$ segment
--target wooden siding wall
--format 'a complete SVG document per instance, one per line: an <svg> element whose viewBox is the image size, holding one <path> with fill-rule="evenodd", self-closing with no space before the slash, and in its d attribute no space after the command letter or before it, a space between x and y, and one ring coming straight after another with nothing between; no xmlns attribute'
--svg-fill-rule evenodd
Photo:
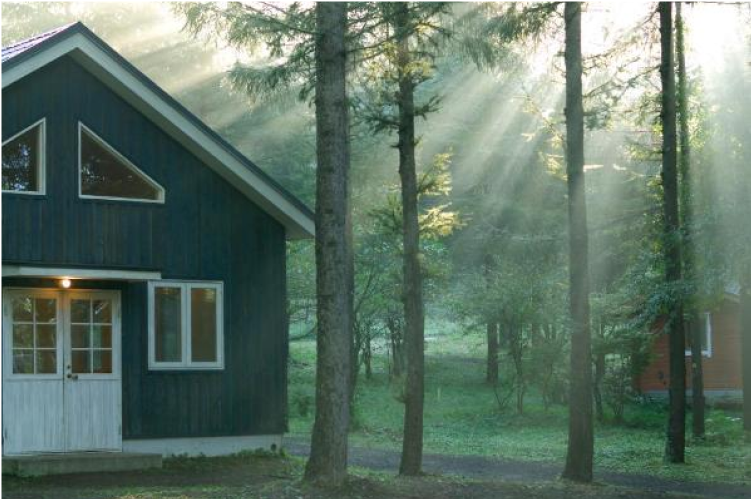
<svg viewBox="0 0 751 499"><path fill-rule="evenodd" d="M738 304L727 301L717 310L712 313L712 357L703 357L704 378L705 390L709 392L714 391L724 392L742 390L740 346L739 311ZM653 348L654 358L639 380L639 387L644 392L658 392L667 390L669 382L669 365L667 336L663 334L656 338ZM691 388L691 364L689 355L686 359L687 379L687 388Z"/></svg>
<svg viewBox="0 0 751 499"><path fill-rule="evenodd" d="M3 262L63 266L83 266L161 271L164 279L220 280L224 282L225 366L224 371L147 371L147 300L145 283L117 284L123 296L123 438L151 438L242 435L280 433L285 430L287 338L285 311L285 236L283 227L67 56L3 90L3 138L46 116L47 122L47 192L46 196L2 195ZM78 199L77 128L79 119L166 189L165 205Z"/></svg>

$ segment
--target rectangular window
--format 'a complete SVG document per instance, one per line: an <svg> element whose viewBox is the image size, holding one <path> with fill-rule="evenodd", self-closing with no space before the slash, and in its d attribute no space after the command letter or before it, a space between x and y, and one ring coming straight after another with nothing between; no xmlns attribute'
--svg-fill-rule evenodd
<svg viewBox="0 0 751 499"><path fill-rule="evenodd" d="M697 325L701 330L701 343L702 355L706 357L712 357L712 314L707 312L701 315L702 321ZM686 341L686 348L685 355L690 357L691 353L690 344L691 338L687 336Z"/></svg>
<svg viewBox="0 0 751 499"><path fill-rule="evenodd" d="M223 369L223 287L222 283L158 281L149 283L149 365L151 370L166 369Z"/></svg>
<svg viewBox="0 0 751 499"><path fill-rule="evenodd" d="M27 194L44 194L45 188L45 120L42 119L2 142L2 191L7 192Z"/></svg>

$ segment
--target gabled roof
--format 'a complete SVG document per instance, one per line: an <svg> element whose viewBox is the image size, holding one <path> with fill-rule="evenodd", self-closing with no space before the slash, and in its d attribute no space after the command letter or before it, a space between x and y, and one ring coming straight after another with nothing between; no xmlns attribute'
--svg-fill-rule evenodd
<svg viewBox="0 0 751 499"><path fill-rule="evenodd" d="M20 41L6 47L2 47L2 61L3 63L15 56L38 44L60 32L65 30L74 25L75 23L64 25L51 30Z"/></svg>
<svg viewBox="0 0 751 499"><path fill-rule="evenodd" d="M151 120L278 221L285 226L288 239L300 239L314 236L315 230L312 211L194 115L185 108L81 23L77 22L36 36L2 49L2 88L6 87L63 56L71 56L106 85Z"/></svg>

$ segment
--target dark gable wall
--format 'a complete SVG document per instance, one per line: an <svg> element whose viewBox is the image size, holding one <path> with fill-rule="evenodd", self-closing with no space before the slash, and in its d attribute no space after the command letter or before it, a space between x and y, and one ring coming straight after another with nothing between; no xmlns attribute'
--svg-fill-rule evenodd
<svg viewBox="0 0 751 499"><path fill-rule="evenodd" d="M285 229L67 56L3 90L3 139L46 116L47 122L47 196L2 195L3 262L68 266L86 266L161 271L164 279L223 280L225 292L225 369L221 371L147 371L147 306L146 284L119 284L123 300L123 438L142 438L237 435L280 433L285 429L287 334L285 320ZM77 124L81 121L166 188L165 205L78 199L77 168Z"/></svg>

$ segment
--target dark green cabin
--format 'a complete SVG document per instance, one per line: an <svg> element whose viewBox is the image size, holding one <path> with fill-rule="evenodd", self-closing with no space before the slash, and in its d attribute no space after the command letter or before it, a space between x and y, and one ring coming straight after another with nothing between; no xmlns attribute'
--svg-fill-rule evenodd
<svg viewBox="0 0 751 499"><path fill-rule="evenodd" d="M3 451L5 455L92 450L135 450L177 454L220 454L251 448L278 446L286 425L287 337L285 271L285 240L314 236L313 218L309 210L81 24L73 24L2 49L3 97L2 122Z"/></svg>

